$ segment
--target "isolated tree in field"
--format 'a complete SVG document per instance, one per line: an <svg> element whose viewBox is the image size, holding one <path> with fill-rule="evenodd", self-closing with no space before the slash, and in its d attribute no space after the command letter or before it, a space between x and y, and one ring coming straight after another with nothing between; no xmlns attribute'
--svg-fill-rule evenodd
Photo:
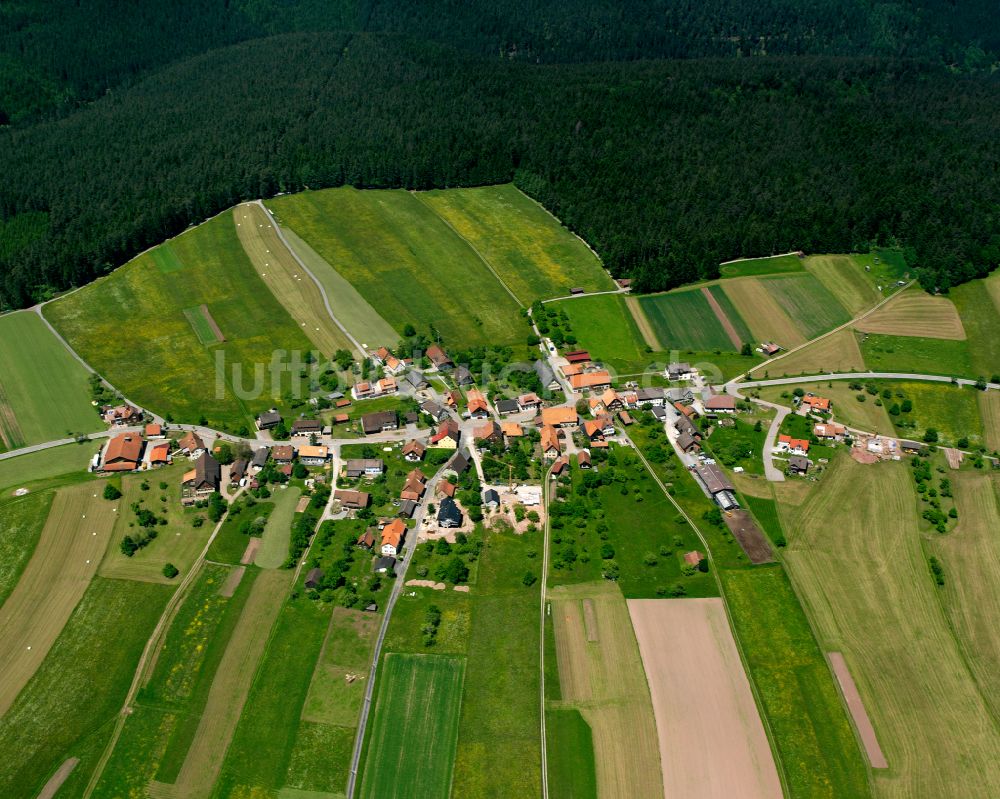
<svg viewBox="0 0 1000 799"><path fill-rule="evenodd" d="M761 432L762 430L762 422L761 420L757 420L753 428L754 432Z"/></svg>
<svg viewBox="0 0 1000 799"><path fill-rule="evenodd" d="M741 351L741 355L745 357L751 357L753 354L753 347L751 343L745 342L742 346Z"/></svg>
<svg viewBox="0 0 1000 799"><path fill-rule="evenodd" d="M121 491L116 486L111 483L106 483L103 493L104 500L114 500L119 499L122 495Z"/></svg>
<svg viewBox="0 0 1000 799"><path fill-rule="evenodd" d="M531 571L527 571L522 578L522 582L526 587L530 587L537 581L537 577Z"/></svg>
<svg viewBox="0 0 1000 799"><path fill-rule="evenodd" d="M175 565L171 563L168 563L163 566L162 572L165 577L169 579L172 579L178 575L179 571Z"/></svg>
<svg viewBox="0 0 1000 799"><path fill-rule="evenodd" d="M610 560L614 558L615 552L613 546L609 543L604 543L601 545L600 552L601 558L605 560Z"/></svg>
<svg viewBox="0 0 1000 799"><path fill-rule="evenodd" d="M901 413L910 413L913 408L913 402L909 399L903 399L901 406Z"/></svg>
<svg viewBox="0 0 1000 799"><path fill-rule="evenodd" d="M934 443L938 442L939 438L938 431L934 428L928 428L925 432L923 438L924 442L929 443Z"/></svg>

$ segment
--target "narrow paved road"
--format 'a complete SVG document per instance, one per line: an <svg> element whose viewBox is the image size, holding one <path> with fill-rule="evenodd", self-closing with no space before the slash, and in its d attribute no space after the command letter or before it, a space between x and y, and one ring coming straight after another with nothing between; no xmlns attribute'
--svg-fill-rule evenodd
<svg viewBox="0 0 1000 799"><path fill-rule="evenodd" d="M404 558L399 563L390 596L385 609L374 649L350 765L346 795L347 799L353 799L357 788L357 779L361 753L372 702L373 693L381 651L395 604L405 587L405 575L416 549L418 532L421 528L428 504L434 496L434 489L447 467L447 462L427 481L425 495L413 517L416 522L415 526L407 533L414 538L406 544Z"/></svg>
<svg viewBox="0 0 1000 799"><path fill-rule="evenodd" d="M278 237L301 268L308 274L318 288L328 314L332 320L351 342L362 358L366 358L368 354L361 344L346 328L340 321L330 305L329 298L323 285L301 258L287 240L280 226L261 199L254 202L261 207L273 227Z"/></svg>
<svg viewBox="0 0 1000 799"><path fill-rule="evenodd" d="M629 289L619 287L618 289L593 292L587 292L556 297L542 300L542 304L559 301L579 298L597 296L611 294L624 294L629 293Z"/></svg>
<svg viewBox="0 0 1000 799"><path fill-rule="evenodd" d="M739 389L797 384L835 380L864 380L879 379L924 381L946 383L954 382L962 386L974 386L977 381L965 378L954 378L950 376L913 373L893 372L853 372L851 373L830 373L807 376L788 377L742 382L737 383L730 381L727 386L733 385ZM1000 383L987 383L987 388L1000 391Z"/></svg>

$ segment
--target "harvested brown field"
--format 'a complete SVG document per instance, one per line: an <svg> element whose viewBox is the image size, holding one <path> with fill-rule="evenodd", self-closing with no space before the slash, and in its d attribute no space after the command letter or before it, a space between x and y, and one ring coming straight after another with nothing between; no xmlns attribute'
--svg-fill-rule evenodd
<svg viewBox="0 0 1000 799"><path fill-rule="evenodd" d="M662 346L653 328L645 314L637 297L629 295L624 298L627 306L646 344L654 351L660 351Z"/></svg>
<svg viewBox="0 0 1000 799"><path fill-rule="evenodd" d="M940 296L932 296L917 288L910 288L896 296L872 314L859 321L855 326L864 332L955 340L966 340L966 334L957 310L951 300Z"/></svg>
<svg viewBox="0 0 1000 799"><path fill-rule="evenodd" d="M645 673L625 601L617 584L603 582L554 587L550 592L556 643L556 651L562 700L557 705L579 709L592 731L598 791L601 799L663 799L663 787L655 720ZM589 641L584 604L587 599L592 603L596 641Z"/></svg>
<svg viewBox="0 0 1000 799"><path fill-rule="evenodd" d="M42 662L85 592L99 565L114 525L114 504L102 498L103 483L89 483L58 489L35 550L16 586L0 610L0 715L4 714Z"/></svg>
<svg viewBox="0 0 1000 799"><path fill-rule="evenodd" d="M738 350L741 348L743 343L734 326L717 300L707 287L702 287L701 290L713 312L717 318L733 345Z"/></svg>
<svg viewBox="0 0 1000 799"><path fill-rule="evenodd" d="M317 285L281 240L262 207L256 203L247 203L233 208L233 218L241 244L257 272L276 298L299 324L303 332L324 355L331 356L338 349L354 350L353 345L329 314Z"/></svg>
<svg viewBox="0 0 1000 799"><path fill-rule="evenodd" d="M817 255L805 258L802 263L806 270L811 273L830 291L851 314L857 314L875 305L882 298L864 271L864 267L851 255Z"/></svg>
<svg viewBox="0 0 1000 799"><path fill-rule="evenodd" d="M869 761L872 767L880 769L889 768L878 742L876 734L852 676L842 653L838 652L830 652L829 657L831 666Z"/></svg>
<svg viewBox="0 0 1000 799"><path fill-rule="evenodd" d="M963 460L963 456L962 452L954 448L947 447L942 448L950 468L957 471L961 466Z"/></svg>
<svg viewBox="0 0 1000 799"><path fill-rule="evenodd" d="M983 424L985 444L990 451L1000 451L1000 391L994 390L989 390L984 392L979 392L978 397L979 409Z"/></svg>
<svg viewBox="0 0 1000 799"><path fill-rule="evenodd" d="M174 785L150 784L150 794L168 795L177 799L206 799L211 795L231 739L239 720L271 631L283 604L291 583L290 572L279 570L262 570L255 580L214 677L200 721Z"/></svg>
<svg viewBox="0 0 1000 799"><path fill-rule="evenodd" d="M720 598L700 599L628 600L628 609L642 656L655 713L664 783L664 796L668 799L778 799L782 796L781 784L767 738Z"/></svg>
<svg viewBox="0 0 1000 799"><path fill-rule="evenodd" d="M224 583L220 587L218 592L219 596L229 598L233 596L241 581L246 571L246 567L241 565L232 569Z"/></svg>
<svg viewBox="0 0 1000 799"><path fill-rule="evenodd" d="M809 344L798 351L773 359L762 364L750 373L751 379L762 379L765 372L772 378L784 376L794 376L802 374L813 374L864 371L865 365L854 330L845 328Z"/></svg>
<svg viewBox="0 0 1000 799"><path fill-rule="evenodd" d="M79 758L74 757L66 760L46 783L42 790L38 795L37 799L53 799L56 795L59 789L75 768L79 762Z"/></svg>
<svg viewBox="0 0 1000 799"><path fill-rule="evenodd" d="M240 563L243 565L247 565L252 564L261 545L261 539L258 537L253 537L249 542L241 558Z"/></svg>
<svg viewBox="0 0 1000 799"><path fill-rule="evenodd" d="M782 308L775 298L757 278L750 277L726 280L721 283L725 292L749 327L755 338L761 342L772 341L786 349L803 344L806 339L796 324Z"/></svg>
<svg viewBox="0 0 1000 799"><path fill-rule="evenodd" d="M749 512L741 509L722 514L726 524L752 563L759 564L773 561L774 557L771 547L764 533L759 528Z"/></svg>

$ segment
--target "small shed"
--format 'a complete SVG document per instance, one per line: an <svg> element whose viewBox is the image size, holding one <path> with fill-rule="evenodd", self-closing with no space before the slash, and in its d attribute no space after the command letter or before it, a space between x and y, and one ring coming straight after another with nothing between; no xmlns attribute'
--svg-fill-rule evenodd
<svg viewBox="0 0 1000 799"><path fill-rule="evenodd" d="M310 589L316 589L321 584L324 577L324 573L319 567L315 567L307 573L305 584L305 588Z"/></svg>

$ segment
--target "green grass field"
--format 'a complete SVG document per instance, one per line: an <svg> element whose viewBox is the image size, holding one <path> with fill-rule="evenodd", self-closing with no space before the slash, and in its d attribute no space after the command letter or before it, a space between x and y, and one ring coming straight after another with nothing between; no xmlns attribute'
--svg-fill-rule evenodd
<svg viewBox="0 0 1000 799"><path fill-rule="evenodd" d="M966 377L974 379L980 375L972 365L969 342L962 340L953 340L867 333L861 335L860 346L866 369L873 371L906 372L912 373Z"/></svg>
<svg viewBox="0 0 1000 799"><path fill-rule="evenodd" d="M721 284L716 283L708 286L707 287L712 296L719 304L727 317L733 325L741 342L752 342L753 338L751 331L733 304L731 300L724 290Z"/></svg>
<svg viewBox="0 0 1000 799"><path fill-rule="evenodd" d="M848 321L852 317L829 290L811 274L806 274L777 277L763 279L762 283L786 312L799 327L806 339L811 339Z"/></svg>
<svg viewBox="0 0 1000 799"><path fill-rule="evenodd" d="M585 473L573 466L574 507L582 505L588 509L586 516L552 514L550 586L600 581L610 559L620 568L619 586L625 598L653 598L665 596L676 586L681 586L687 596L713 596L718 594L712 575L699 572L689 575L683 573L683 553L701 548L697 538L688 525L677 519L676 511L639 461L623 448L614 448L613 453L619 462L616 467L601 465L602 470L612 469L624 479L589 491L585 488ZM612 558L601 557L604 544L612 547ZM585 519L585 526L578 526L577 518Z"/></svg>
<svg viewBox="0 0 1000 799"><path fill-rule="evenodd" d="M53 492L32 493L0 504L0 607L10 594L33 553L46 521L54 496Z"/></svg>
<svg viewBox="0 0 1000 799"><path fill-rule="evenodd" d="M752 276L798 272L803 271L802 259L793 254L743 260L732 263L720 265L720 274L724 277Z"/></svg>
<svg viewBox="0 0 1000 799"><path fill-rule="evenodd" d="M274 503L270 501L257 501L252 507L243 500L232 504L221 528L212 543L207 555L208 560L230 564L239 564L251 538L239 530L243 522L252 522L259 518L267 519L274 508ZM206 521L206 525L211 523Z"/></svg>
<svg viewBox="0 0 1000 799"><path fill-rule="evenodd" d="M953 386L949 384L922 382L882 382L878 384L880 389L889 388L894 394L893 400L883 400L886 404L901 403L903 398L912 400L913 410L909 413L890 417L900 435L909 438L921 439L928 429L933 428L938 431L941 443L954 446L960 438L967 438L971 446L975 447L984 443L984 431L978 403L978 393L974 388ZM894 395L902 393L902 398Z"/></svg>
<svg viewBox="0 0 1000 799"><path fill-rule="evenodd" d="M277 569L289 558L289 543L291 535L291 527L297 503L302 491L294 486L281 489L275 489L272 493L274 509L267 520L260 547L255 558L255 564L262 568Z"/></svg>
<svg viewBox="0 0 1000 799"><path fill-rule="evenodd" d="M535 300L567 295L572 287L581 287L588 291L612 290L615 286L595 254L577 237L538 204L510 184L475 188L420 192L416 195L440 216L488 262L524 305L529 305Z"/></svg>
<svg viewBox="0 0 1000 799"><path fill-rule="evenodd" d="M182 312L187 319L199 340L205 346L210 346L218 343L218 338L206 315L204 309L200 306L182 309Z"/></svg>
<svg viewBox="0 0 1000 799"><path fill-rule="evenodd" d="M77 756L82 758L74 773L75 790L80 792L110 734L142 650L173 588L153 584L95 578L41 666L0 722L0 750L7 756L0 761L0 796L35 796L49 777L66 758ZM63 787L69 796L70 786Z"/></svg>
<svg viewBox="0 0 1000 799"><path fill-rule="evenodd" d="M377 695L371 720L372 729L359 796L372 799L446 799L450 795L464 673L464 659L447 656L388 653L384 658L379 673Z"/></svg>
<svg viewBox="0 0 1000 799"><path fill-rule="evenodd" d="M280 225L293 230L358 290L368 303L400 333L408 322L425 332L431 324L443 335L445 346L471 346L490 343L513 343L523 339L518 302L506 291L477 253L422 201L407 191L357 191L347 187L280 197L268 202Z"/></svg>
<svg viewBox="0 0 1000 799"><path fill-rule="evenodd" d="M566 313L580 346L588 349L592 356L622 371L638 371L656 359L656 355L649 352L623 297L616 295L599 295L563 301L553 304Z"/></svg>
<svg viewBox="0 0 1000 799"><path fill-rule="evenodd" d="M825 651L843 651L890 767L874 773L875 793L880 796L989 796L1000 779L1000 734L943 611L938 589L929 572L920 534L919 506L908 462L886 462L871 468L841 456L824 478L823 490L813 490L800 506L780 505L786 529L792 531L784 558Z"/></svg>
<svg viewBox="0 0 1000 799"><path fill-rule="evenodd" d="M785 537L776 501L772 499L748 495L744 495L744 500L761 527L773 542Z"/></svg>
<svg viewBox="0 0 1000 799"><path fill-rule="evenodd" d="M178 421L197 422L203 414L214 426L236 430L245 424L252 430L253 414L271 406L281 391L273 392L269 365L276 350L307 352L312 345L255 272L238 239L232 215L224 214L188 231L168 243L184 267L164 274L151 253L144 254L106 277L44 307L46 315L82 357L133 400L160 413L171 414ZM182 311L206 303L227 341L206 348ZM261 386L254 387L255 365L261 365ZM224 358L221 381L217 379L217 357ZM243 400L234 389L234 382L240 383ZM290 386L286 373L278 386ZM121 330L131 331L124 344ZM241 370L239 380L235 380L235 369Z"/></svg>
<svg viewBox="0 0 1000 799"><path fill-rule="evenodd" d="M104 430L104 425L92 404L87 370L72 356L35 313L26 311L0 316L0 397L0 444L9 449L66 437L77 433Z"/></svg>
<svg viewBox="0 0 1000 799"><path fill-rule="evenodd" d="M638 297L640 305L651 325L660 344L665 350L678 349L684 350L711 351L716 349L732 351L734 346L700 289L694 288L661 294Z"/></svg>
<svg viewBox="0 0 1000 799"><path fill-rule="evenodd" d="M873 256L855 255L817 255L808 257L803 262L806 270L820 281L851 315L855 315L875 305L882 297L871 275L864 267L873 267Z"/></svg>
<svg viewBox="0 0 1000 799"><path fill-rule="evenodd" d="M598 799L592 731L578 709L572 708L551 708L546 710L546 733L547 739L549 795L553 799Z"/></svg>
<svg viewBox="0 0 1000 799"><path fill-rule="evenodd" d="M58 478L58 482L75 482L91 479L86 469L93 455L99 451L100 444L96 442L85 442L81 444L74 443L0 460L0 495L6 497L12 488L25 487L37 489L41 483L47 484Z"/></svg>
<svg viewBox="0 0 1000 799"><path fill-rule="evenodd" d="M952 289L949 294L957 309L967 336L969 356L976 377L981 376L989 377L1000 372L1000 272L995 272L984 280L975 280Z"/></svg>

